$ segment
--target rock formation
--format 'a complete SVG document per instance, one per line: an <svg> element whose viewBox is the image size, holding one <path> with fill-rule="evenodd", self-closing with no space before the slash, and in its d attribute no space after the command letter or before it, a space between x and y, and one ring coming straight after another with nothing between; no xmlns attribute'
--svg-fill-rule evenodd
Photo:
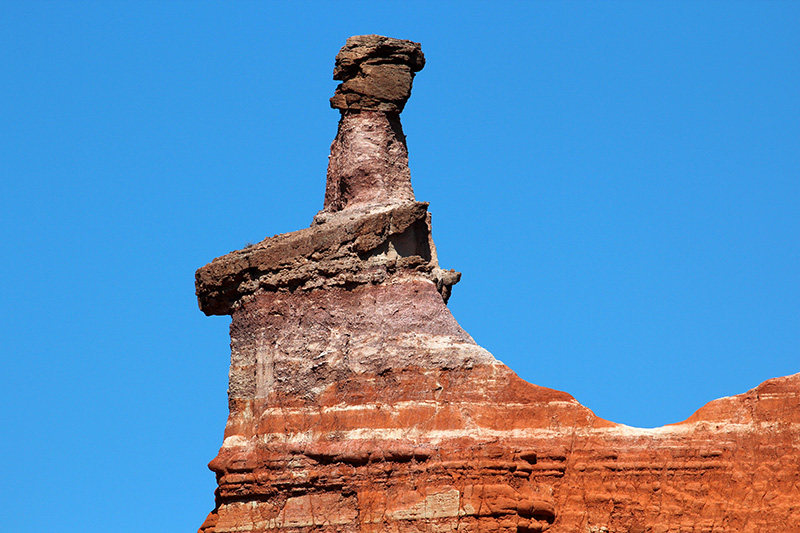
<svg viewBox="0 0 800 533"><path fill-rule="evenodd" d="M415 202L399 115L409 96L414 73L425 65L419 44L376 36L351 37L337 57L334 77L343 82L330 102L342 115L331 152L324 206L309 228L271 238L214 260L196 272L199 307L207 314L231 314L230 413L220 454L208 465L217 475L216 506L199 530L204 533L253 532L627 532L800 532L800 374L771 380L742 395L711 402L683 423L645 431L601 420L566 393L526 383L472 340L449 313L445 302L460 273L439 268L426 203Z"/></svg>
<svg viewBox="0 0 800 533"><path fill-rule="evenodd" d="M342 81L331 100L331 106L340 110L342 115L336 137L331 148L324 207L324 212L333 212L360 205L384 205L415 200L408 165L408 152L399 116L410 96L413 77L426 64L419 43L373 35L351 37L336 57L334 79Z"/></svg>

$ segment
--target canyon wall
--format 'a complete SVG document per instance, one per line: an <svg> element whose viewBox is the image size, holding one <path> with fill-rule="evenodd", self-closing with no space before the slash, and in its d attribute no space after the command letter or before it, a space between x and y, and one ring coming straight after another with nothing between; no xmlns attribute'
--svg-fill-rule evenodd
<svg viewBox="0 0 800 533"><path fill-rule="evenodd" d="M656 429L635 429L598 418L568 394L527 383L474 342L449 313L445 302L461 274L439 267L427 204L415 201L400 114L410 96L413 78L426 64L418 43L377 36L350 37L336 58L334 78L342 82L330 102L342 114L330 158L324 204L309 228L278 236L218 258L196 272L196 288L201 310L210 315L231 315L230 412L221 449L209 466L217 477L216 506L199 529L204 533L253 532L612 532L800 532L800 374L771 380L744 394L711 402L684 422Z"/></svg>

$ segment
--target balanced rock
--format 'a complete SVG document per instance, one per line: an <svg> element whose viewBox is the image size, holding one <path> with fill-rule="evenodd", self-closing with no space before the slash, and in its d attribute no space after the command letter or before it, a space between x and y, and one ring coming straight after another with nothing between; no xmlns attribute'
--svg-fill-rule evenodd
<svg viewBox="0 0 800 533"><path fill-rule="evenodd" d="M334 79L342 82L331 99L331 107L343 110L369 110L398 113L402 111L410 95L414 75L424 67L425 60L419 43L374 35L351 36L335 58Z"/></svg>
<svg viewBox="0 0 800 533"><path fill-rule="evenodd" d="M697 533L795 533L800 525L800 374L771 380L744 394L711 402L682 423L655 429L637 429L602 420L568 394L528 383L474 342L450 314L445 302L460 274L439 268L427 204L414 201L399 115L413 75L424 63L418 44L375 36L351 37L337 58L336 75L352 88L336 90L342 117L332 149L324 207L309 228L271 238L216 259L196 272L199 307L207 314L232 315L229 414L222 448L209 465L217 478L216 505L199 530L203 533L412 532Z"/></svg>
<svg viewBox="0 0 800 533"><path fill-rule="evenodd" d="M342 111L338 131L331 148L324 205L322 215L350 207L388 204L395 202L414 201L414 195L409 172L407 147L399 116L410 96L414 74L423 68L425 61L419 43L373 35L350 37L337 56L333 79L342 81L331 100L331 106Z"/></svg>

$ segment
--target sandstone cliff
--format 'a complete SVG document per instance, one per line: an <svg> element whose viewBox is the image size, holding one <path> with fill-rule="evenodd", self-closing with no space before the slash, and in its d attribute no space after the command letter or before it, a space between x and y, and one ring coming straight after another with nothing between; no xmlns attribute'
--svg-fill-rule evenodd
<svg viewBox="0 0 800 533"><path fill-rule="evenodd" d="M416 203L408 169L408 155L399 115L409 98L414 75L426 64L418 43L375 36L351 37L336 58L335 79L342 81L330 103L342 113L331 151L324 205L308 229L274 237L216 259L196 272L197 298L205 314L231 314L230 412L222 448L209 466L217 474L216 506L201 527L200 532L350 532L493 531L526 532L800 532L800 374L771 380L744 394L711 402L683 423L651 430L636 429L601 420L567 394L527 383L474 342L449 313L445 302L461 274L439 267L426 203Z"/></svg>

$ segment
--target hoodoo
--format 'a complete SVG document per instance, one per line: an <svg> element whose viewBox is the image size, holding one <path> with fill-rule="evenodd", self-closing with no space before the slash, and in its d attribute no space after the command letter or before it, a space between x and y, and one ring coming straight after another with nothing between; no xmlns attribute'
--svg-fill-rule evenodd
<svg viewBox="0 0 800 533"><path fill-rule="evenodd" d="M208 315L231 315L230 412L220 453L208 465L217 477L216 506L199 529L202 533L263 532L627 532L800 532L800 374L771 380L742 395L711 402L683 423L649 430L631 428L600 419L566 393L526 383L472 340L451 315L445 303L461 274L439 267L427 204L415 201L400 115L410 95L413 77L426 64L419 43L369 35L349 38L337 56L333 77L341 82L330 104L342 113L328 168L324 205L309 228L271 238L216 259L195 273L199 308Z"/></svg>
<svg viewBox="0 0 800 533"><path fill-rule="evenodd" d="M351 37L336 57L334 79L342 81L331 100L331 106L342 111L337 135L331 147L324 207L324 211L331 212L359 205L386 205L394 202L413 201L414 197L408 165L408 152L399 116L410 96L414 74L424 67L425 61L419 43L372 35Z"/></svg>

